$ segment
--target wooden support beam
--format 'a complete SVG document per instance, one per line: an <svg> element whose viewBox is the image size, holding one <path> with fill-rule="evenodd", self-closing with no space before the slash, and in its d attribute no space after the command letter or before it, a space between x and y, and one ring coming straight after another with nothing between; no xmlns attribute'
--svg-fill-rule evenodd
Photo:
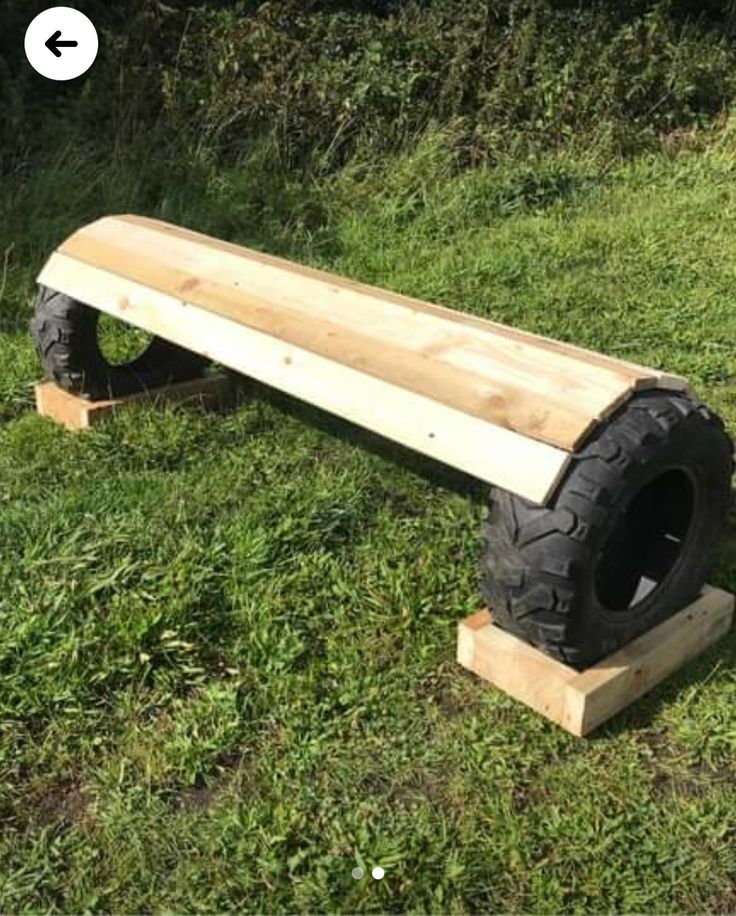
<svg viewBox="0 0 736 916"><path fill-rule="evenodd" d="M228 403L232 395L232 383L230 378L223 373L115 399L93 401L65 391L49 380L35 386L36 405L38 413L73 431L77 431L88 428L118 410L130 404L146 402L173 404L196 404L216 409Z"/></svg>
<svg viewBox="0 0 736 916"><path fill-rule="evenodd" d="M609 657L581 672L557 661L493 624L489 610L480 611L460 623L458 630L457 660L461 665L578 737L587 735L721 638L731 628L734 611L734 595L707 586L701 597L672 617L650 630Z"/></svg>

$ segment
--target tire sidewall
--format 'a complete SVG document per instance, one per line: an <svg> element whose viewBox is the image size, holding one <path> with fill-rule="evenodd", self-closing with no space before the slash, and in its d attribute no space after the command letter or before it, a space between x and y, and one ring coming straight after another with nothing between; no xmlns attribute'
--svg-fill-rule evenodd
<svg viewBox="0 0 736 916"><path fill-rule="evenodd" d="M64 294L41 286L31 327L36 348L47 376L65 390L94 399L120 397L200 377L209 363L209 359L155 336L142 353L127 363L116 365L106 359L100 347L98 336L99 311Z"/></svg>
<svg viewBox="0 0 736 916"><path fill-rule="evenodd" d="M701 421L697 412L692 412L656 449L642 449L642 456L632 462L630 469L616 479L612 476L609 489L610 505L590 534L587 546L587 561L581 564L580 573L582 578L573 609L573 630L576 640L596 648L596 654L604 655L670 616L673 608L683 607L696 597L710 561L713 549L720 538L726 522L727 502L723 497L730 487L730 479L720 470L728 466L730 456L714 461L714 455L728 448L726 439ZM655 589L641 601L624 611L615 611L604 606L599 599L596 578L599 563L609 539L631 504L647 485L672 469L684 472L692 485L694 500L690 524L681 549L673 567ZM575 472L570 476L569 489L574 490ZM568 501L564 491L559 502L564 506Z"/></svg>

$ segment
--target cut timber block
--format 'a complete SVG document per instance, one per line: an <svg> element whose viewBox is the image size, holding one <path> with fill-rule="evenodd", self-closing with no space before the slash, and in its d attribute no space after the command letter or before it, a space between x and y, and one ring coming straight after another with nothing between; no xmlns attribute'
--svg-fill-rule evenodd
<svg viewBox="0 0 736 916"><path fill-rule="evenodd" d="M673 672L721 638L732 625L735 598L732 594L707 586L695 602L587 670L579 671L555 660L494 624L489 610L480 611L459 623L457 658L461 665L577 736L588 734L655 686Z"/></svg>
<svg viewBox="0 0 736 916"><path fill-rule="evenodd" d="M51 419L70 430L80 430L85 429L124 406L135 403L147 402L173 404L194 403L213 408L223 407L230 398L232 391L232 381L226 374L216 374L198 379L110 400L91 400L65 391L54 383L49 381L38 384L35 389L37 411L41 415Z"/></svg>

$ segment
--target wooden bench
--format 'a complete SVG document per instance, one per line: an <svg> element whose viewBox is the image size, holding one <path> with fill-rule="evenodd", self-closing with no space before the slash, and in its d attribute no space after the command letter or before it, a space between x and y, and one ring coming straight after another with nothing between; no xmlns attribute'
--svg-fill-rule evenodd
<svg viewBox="0 0 736 916"><path fill-rule="evenodd" d="M647 388L686 389L685 380L408 297L398 295L214 239L158 221L134 216L113 216L80 229L53 253L38 282L309 402L479 478L543 504L567 468L570 457L592 431L636 391Z"/></svg>
<svg viewBox="0 0 736 916"><path fill-rule="evenodd" d="M732 468L732 445L717 417L692 396L684 379L305 267L150 219L117 215L81 228L58 248L42 271L33 336L48 375L75 395L112 387L112 366L101 375L94 345L98 310L155 334L163 361L185 359L182 382L201 374L205 357L322 408L494 485L481 562L481 591L503 633L485 612L461 626L460 662L579 734L583 733L724 632L730 624L733 600L717 592L681 611L696 598L707 572L704 564L724 528ZM174 369L151 373L152 355L127 367L125 381L136 392L164 374L173 393ZM693 615L701 605L716 616L704 626ZM661 651L663 637L679 651ZM587 676L576 670L598 660Z"/></svg>

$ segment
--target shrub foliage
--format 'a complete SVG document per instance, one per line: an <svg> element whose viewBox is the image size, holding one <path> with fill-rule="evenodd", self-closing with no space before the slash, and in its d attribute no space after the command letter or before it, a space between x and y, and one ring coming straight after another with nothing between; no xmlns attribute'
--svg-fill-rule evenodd
<svg viewBox="0 0 736 916"><path fill-rule="evenodd" d="M400 3L375 0L297 0L183 3L148 0L112 4L91 0L76 4L95 19L102 34L102 55L88 76L70 85L53 85L30 72L17 37L41 3L0 0L5 31L0 38L0 133L4 169L19 155L75 128L87 140L117 146L154 129L197 152L237 159L265 135L272 139L282 164L301 165L307 160L330 170L358 152L369 160L403 148L433 123L459 123L464 155L471 162L488 160L511 150L558 146L583 137L625 152L657 142L662 135L708 125L730 106L736 92L736 62L731 5L670 0L579 3L568 0L412 0Z"/></svg>
<svg viewBox="0 0 736 916"><path fill-rule="evenodd" d="M434 0L403 3L305 3L295 2L243 3L226 10L201 6L193 11L177 62L165 72L166 109L170 120L198 145L238 156L258 133L271 133L287 163L317 156L329 167L356 153L377 156L400 148L435 122L459 121L470 160L482 160L517 147L556 146L581 135L627 150L650 143L665 132L707 124L729 105L736 89L736 52L730 39L730 16L715 9L687 15L671 3L555 3L548 0Z"/></svg>

